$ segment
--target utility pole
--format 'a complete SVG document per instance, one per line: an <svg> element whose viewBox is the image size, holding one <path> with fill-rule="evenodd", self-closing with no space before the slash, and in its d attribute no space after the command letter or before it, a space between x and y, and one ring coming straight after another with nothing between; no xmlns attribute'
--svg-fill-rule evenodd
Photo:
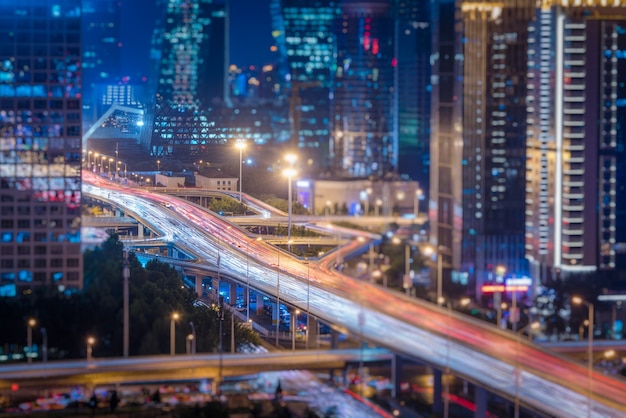
<svg viewBox="0 0 626 418"><path fill-rule="evenodd" d="M123 273L123 357L129 357L129 283L130 273L128 257L128 250L124 250Z"/></svg>

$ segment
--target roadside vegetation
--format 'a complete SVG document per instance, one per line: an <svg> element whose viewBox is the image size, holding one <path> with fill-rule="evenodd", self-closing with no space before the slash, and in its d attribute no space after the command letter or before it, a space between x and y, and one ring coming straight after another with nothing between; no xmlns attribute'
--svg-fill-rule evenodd
<svg viewBox="0 0 626 418"><path fill-rule="evenodd" d="M48 337L49 359L61 359L84 358L86 354L86 340L89 335L95 338L93 357L121 356L123 351L123 245L116 235L95 249L86 251L84 255L85 275L85 288L81 293L70 294L57 287L37 290L30 294L0 299L0 350L1 354L23 353L23 348L26 344L26 331L28 318L33 318L38 322L33 331L33 344L40 347L42 342L41 327L45 327ZM181 316L176 325L176 341L177 353L185 353L187 335L191 333L190 322L195 325L197 340L197 352L216 352L218 348L219 328L218 314L215 309L198 304L195 292L183 286L180 274L169 265L158 261L149 261L144 268L132 252L129 257L130 277L129 283L130 299L129 309L130 315L130 355L148 355L169 353L169 335L171 314L176 311ZM247 327L239 325L235 328L235 340L238 345L259 343L258 336ZM230 351L230 326L224 326L224 351ZM231 319L230 312L226 311L224 318L225 324L230 324Z"/></svg>

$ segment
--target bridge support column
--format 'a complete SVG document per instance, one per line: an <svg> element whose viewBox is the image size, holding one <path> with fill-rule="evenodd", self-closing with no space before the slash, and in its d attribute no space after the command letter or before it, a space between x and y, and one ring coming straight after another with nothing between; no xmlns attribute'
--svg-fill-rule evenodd
<svg viewBox="0 0 626 418"><path fill-rule="evenodd" d="M474 412L474 417L478 418L485 417L487 413L487 392L483 387L474 386L474 400L476 407L475 414Z"/></svg>
<svg viewBox="0 0 626 418"><path fill-rule="evenodd" d="M319 323L317 319L309 315L308 317L306 338L307 336L306 345L306 349L319 348L318 339L318 331Z"/></svg>
<svg viewBox="0 0 626 418"><path fill-rule="evenodd" d="M195 290L198 297L202 297L203 295L203 290L202 285L203 279L202 281L202 276L198 275L196 275L195 278ZM191 277L195 277L193 276L188 276Z"/></svg>
<svg viewBox="0 0 626 418"><path fill-rule="evenodd" d="M229 304L232 306L236 305L237 301L237 283L235 282L230 282Z"/></svg>
<svg viewBox="0 0 626 418"><path fill-rule="evenodd" d="M339 346L339 332L333 329L331 329L330 334L330 348L333 349L337 349Z"/></svg>
<svg viewBox="0 0 626 418"><path fill-rule="evenodd" d="M391 396L396 399L401 392L402 366L402 359L399 355L394 354L391 361L391 377L392 389Z"/></svg>
<svg viewBox="0 0 626 418"><path fill-rule="evenodd" d="M262 294L258 293L256 295L256 311L257 315L260 315L264 313L264 302Z"/></svg>
<svg viewBox="0 0 626 418"><path fill-rule="evenodd" d="M441 416L443 412L442 391L442 376L443 374L441 370L437 369L433 369L433 401L432 412L437 416Z"/></svg>
<svg viewBox="0 0 626 418"><path fill-rule="evenodd" d="M280 314L279 312L280 308L277 303L276 303L272 305L272 326L277 328L276 329L277 333L278 332L280 327Z"/></svg>
<svg viewBox="0 0 626 418"><path fill-rule="evenodd" d="M143 224L139 223L137 225L137 235L139 239L143 239L144 235L144 228Z"/></svg>

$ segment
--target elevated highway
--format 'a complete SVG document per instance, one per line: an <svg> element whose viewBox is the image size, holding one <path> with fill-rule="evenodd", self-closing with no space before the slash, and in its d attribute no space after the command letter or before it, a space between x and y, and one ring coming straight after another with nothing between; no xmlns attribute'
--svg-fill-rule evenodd
<svg viewBox="0 0 626 418"><path fill-rule="evenodd" d="M167 381L213 379L223 376L240 375L270 371L297 369L320 370L341 369L350 363L389 362L393 356L388 350L374 349L343 349L341 350L327 350L289 351L237 354L207 354L164 356L140 356L129 358L115 358L69 361L60 361L31 364L5 365L0 368L0 389L6 389L17 383L21 387L41 387L57 385L104 385L113 383L136 383L150 381Z"/></svg>
<svg viewBox="0 0 626 418"><path fill-rule="evenodd" d="M624 399L626 384L594 371L588 379L586 367L526 341L519 336L436 305L388 291L383 288L347 277L332 268L333 258L305 263L265 242L249 237L245 231L197 206L175 198L120 186L88 174L84 178L84 192L98 196L107 195L118 204L148 223L166 239L197 256L199 269L204 265L215 265L225 274L245 280L255 287L341 328L346 332L363 338L402 355L427 363L441 370L448 368L455 374L510 400L517 399L523 405L559 417L593 416L626 417ZM371 238L365 234L337 250L335 254L344 258L370 244Z"/></svg>

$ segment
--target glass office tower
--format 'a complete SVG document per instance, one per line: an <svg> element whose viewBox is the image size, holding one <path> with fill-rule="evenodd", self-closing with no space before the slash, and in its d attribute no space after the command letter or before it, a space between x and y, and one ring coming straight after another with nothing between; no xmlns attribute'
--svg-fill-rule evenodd
<svg viewBox="0 0 626 418"><path fill-rule="evenodd" d="M290 94L289 101L291 128L290 149L300 149L301 159L305 164L318 170L327 165L330 109L330 90L332 70L334 66L335 43L334 26L339 13L337 2L329 0L274 0L272 8L274 36L282 63L281 67L286 69L285 83Z"/></svg>
<svg viewBox="0 0 626 418"><path fill-rule="evenodd" d="M82 261L80 235L81 173L81 25L80 0L22 0L17 1L0 1L0 263L0 294L8 296L39 286L55 286L68 291L82 288Z"/></svg>
<svg viewBox="0 0 626 418"><path fill-rule="evenodd" d="M162 11L153 39L153 57L158 62L157 91L151 146L151 155L156 156L170 156L183 161L192 161L205 154L209 145L223 142L216 131L214 122L208 118L208 109L213 105L220 105L228 98L227 69L227 53L228 49L227 34L228 21L226 0L159 0L158 6Z"/></svg>
<svg viewBox="0 0 626 418"><path fill-rule="evenodd" d="M330 156L333 171L337 174L352 177L373 176L378 177L397 172L396 104L395 87L397 59L394 44L395 24L390 3L382 0L363 1L353 0L345 0L340 3L341 15L336 24L336 64L334 75L331 104L331 141Z"/></svg>

